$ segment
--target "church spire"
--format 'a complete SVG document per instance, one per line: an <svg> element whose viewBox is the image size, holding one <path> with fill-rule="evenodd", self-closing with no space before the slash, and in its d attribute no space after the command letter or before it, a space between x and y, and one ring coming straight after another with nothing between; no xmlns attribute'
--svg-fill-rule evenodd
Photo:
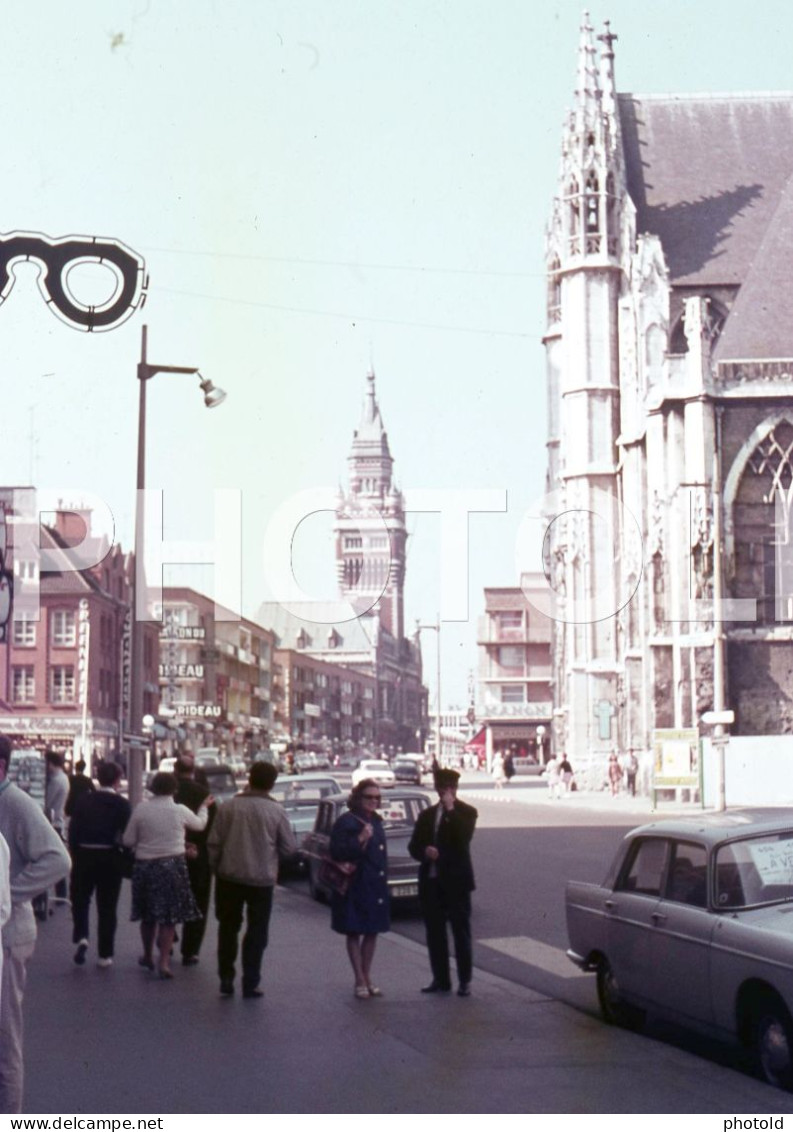
<svg viewBox="0 0 793 1132"><path fill-rule="evenodd" d="M577 100L576 109L582 127L591 127L595 125L599 116L600 106L600 91L595 46L593 36L593 29L589 21L589 13L584 11L580 32L578 55L578 75L576 91Z"/></svg>

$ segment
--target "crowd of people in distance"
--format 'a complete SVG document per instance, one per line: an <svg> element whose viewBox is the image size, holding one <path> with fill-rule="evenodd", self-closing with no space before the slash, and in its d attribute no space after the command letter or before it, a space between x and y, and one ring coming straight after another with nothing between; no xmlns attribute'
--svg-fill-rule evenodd
<svg viewBox="0 0 793 1132"><path fill-rule="evenodd" d="M47 777L43 806L9 777L13 749L8 737L0 734L0 924L2 931L0 998L0 1113L16 1114L23 1110L23 1001L28 964L36 943L35 901L50 892L71 905L73 964L84 968L91 945L90 920L92 902L96 907L96 967L103 972L114 966L118 903L124 877L131 877L131 919L140 924L140 967L159 980L172 981L175 946L179 939L182 966L189 967L199 962L214 876L219 991L225 999L234 995L239 960L242 998L261 998L262 969L280 861L294 857L297 849L286 811L270 794L279 772L271 762L257 761L249 769L247 787L217 807L189 745L181 749L172 772L158 771L149 782L148 796L133 808L120 791L122 770L115 762L100 762L94 783L80 762L68 777L60 753L46 751ZM478 811L457 798L459 772L435 765L434 778L438 801L418 814L408 850L419 863L419 901L425 925L431 980L421 993L442 995L452 991L448 931L454 940L458 995L469 997L473 967L470 916L474 878L470 852ZM378 810L382 800L379 785L371 778L357 783L331 833L329 853L347 879L332 892L330 927L344 938L358 1000L382 996L371 974L378 936L390 927L386 828Z"/></svg>

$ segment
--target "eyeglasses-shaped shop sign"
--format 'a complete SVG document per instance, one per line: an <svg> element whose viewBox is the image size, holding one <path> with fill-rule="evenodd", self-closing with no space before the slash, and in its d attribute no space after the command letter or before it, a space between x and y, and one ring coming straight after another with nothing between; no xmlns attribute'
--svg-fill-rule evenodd
<svg viewBox="0 0 793 1132"><path fill-rule="evenodd" d="M49 309L70 326L87 332L108 330L120 325L139 307L144 305L148 283L144 260L120 241L95 237L72 236L52 238L40 233L14 232L0 235L0 304L7 299L16 281L13 268L20 262L33 262L39 266L38 287ZM86 264L98 265L108 271L112 293L100 304L84 304L70 285L69 274L76 268Z"/></svg>

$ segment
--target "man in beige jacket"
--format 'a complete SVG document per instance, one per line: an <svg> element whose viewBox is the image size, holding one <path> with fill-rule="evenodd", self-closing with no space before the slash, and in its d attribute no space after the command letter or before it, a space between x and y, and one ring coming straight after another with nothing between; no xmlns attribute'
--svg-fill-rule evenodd
<svg viewBox="0 0 793 1132"><path fill-rule="evenodd" d="M233 996L239 933L245 911L247 915L247 925L242 944L242 993L244 998L262 997L260 986L262 957L267 944L274 886L277 882L279 860L296 854L296 846L286 812L269 794L277 776L277 769L268 762L255 762L249 773L249 784L246 790L219 806L208 840L210 866L216 875L215 908L218 924L218 967L221 995Z"/></svg>

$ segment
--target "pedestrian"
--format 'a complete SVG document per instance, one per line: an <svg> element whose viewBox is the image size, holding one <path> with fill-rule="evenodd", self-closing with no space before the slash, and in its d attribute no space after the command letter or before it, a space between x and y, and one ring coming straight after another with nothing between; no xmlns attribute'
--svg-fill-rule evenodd
<svg viewBox="0 0 793 1132"><path fill-rule="evenodd" d="M72 859L72 903L74 963L83 966L89 945L89 915L92 896L96 893L98 966L105 969L113 964L118 902L122 880L120 852L122 835L130 819L131 809L129 801L118 793L122 775L120 766L112 762L102 762L96 771L100 789L87 791L78 796L70 821L68 838Z"/></svg>
<svg viewBox="0 0 793 1132"><path fill-rule="evenodd" d="M366 778L354 786L348 800L348 811L338 818L331 831L330 856L334 861L351 863L356 866L346 893L332 893L332 930L346 936L347 953L354 975L354 994L356 998L378 997L383 992L372 982L371 971L378 933L390 930L390 903L387 880L387 851L385 829L377 808L381 800L380 787L374 779Z"/></svg>
<svg viewBox="0 0 793 1132"><path fill-rule="evenodd" d="M617 796L619 792L623 774L616 752L613 751L609 757L608 770L608 780L612 796Z"/></svg>
<svg viewBox="0 0 793 1132"><path fill-rule="evenodd" d="M514 760L514 756L511 749L504 758L504 772L508 784L516 774Z"/></svg>
<svg viewBox="0 0 793 1132"><path fill-rule="evenodd" d="M205 931L210 899L211 873L207 843L208 837L217 808L214 804L209 807L207 826L201 831L187 830L185 848L186 863L192 893L201 915L201 919L189 921L183 925L181 933L181 956L183 966L193 966L199 962L199 954ZM208 785L195 779L195 758L192 748L185 747L177 757L174 769L177 780L176 802L197 813L210 792Z"/></svg>
<svg viewBox="0 0 793 1132"><path fill-rule="evenodd" d="M559 798L561 789L560 761L554 753L545 766L546 779L548 784L548 793L549 799Z"/></svg>
<svg viewBox="0 0 793 1132"><path fill-rule="evenodd" d="M573 769L566 753L563 752L558 766L558 770L564 795L568 795L571 793L573 778Z"/></svg>
<svg viewBox="0 0 793 1132"><path fill-rule="evenodd" d="M492 775L495 789L499 790L502 789L507 781L507 777L505 771L505 761L503 756L500 752L496 752L493 759Z"/></svg>
<svg viewBox="0 0 793 1132"><path fill-rule="evenodd" d="M627 789L631 796L635 797L636 793L636 782L639 766L639 762L635 752L631 751L628 756L625 769L627 784Z"/></svg>
<svg viewBox="0 0 793 1132"><path fill-rule="evenodd" d="M138 964L153 972L155 968L153 950L155 942L159 953L158 974L161 979L171 979L173 975L170 964L176 925L198 918L200 914L191 892L185 857L185 829L201 830L206 826L211 795L205 799L197 814L174 800L177 784L175 776L166 772L156 772L150 786L152 797L139 803L135 808L123 836L123 844L135 851L135 862L132 879L132 921L139 921L143 952Z"/></svg>
<svg viewBox="0 0 793 1132"><path fill-rule="evenodd" d="M81 758L75 764L74 769L75 773L69 776L69 786L68 795L64 807L64 813L67 818L71 817L77 800L85 794L95 790L93 780L85 774L86 762Z"/></svg>
<svg viewBox="0 0 793 1132"><path fill-rule="evenodd" d="M46 779L45 806L47 815L62 841L65 841L65 827L66 821L65 808L69 793L69 778L64 769L64 755L49 748L45 753ZM55 885L55 899L68 904L68 889L66 880L62 879Z"/></svg>
<svg viewBox="0 0 793 1132"><path fill-rule="evenodd" d="M208 839L209 862L215 876L215 907L218 924L218 968L221 996L234 995L239 934L245 913L248 922L242 942L242 997L251 999L261 997L263 993L260 988L262 960L268 941L274 887L277 881L280 859L295 856L296 845L285 809L269 795L279 773L271 762L254 762L249 771L247 788L218 808Z"/></svg>
<svg viewBox="0 0 793 1132"><path fill-rule="evenodd" d="M0 833L0 932L9 919L11 914L10 862L10 852L5 838ZM0 947L0 1012L2 1008L2 977L3 951Z"/></svg>
<svg viewBox="0 0 793 1132"><path fill-rule="evenodd" d="M454 942L458 980L458 996L469 996L472 975L471 894L475 887L470 848L478 815L476 809L457 798L459 775L455 770L443 769L436 774L435 784L439 799L438 803L422 811L417 820L408 848L410 855L419 862L419 901L424 922L432 976L431 982L422 989L422 993L449 993L451 986L447 925L450 926Z"/></svg>
<svg viewBox="0 0 793 1132"><path fill-rule="evenodd" d="M0 734L0 832L6 840L10 855L11 915L2 930L2 988L0 992L0 1113L13 1114L22 1112L23 1078L23 999L28 963L34 951L36 935L36 922L31 902L33 897L68 875L70 863L66 848L37 803L8 778L12 752L11 741Z"/></svg>

